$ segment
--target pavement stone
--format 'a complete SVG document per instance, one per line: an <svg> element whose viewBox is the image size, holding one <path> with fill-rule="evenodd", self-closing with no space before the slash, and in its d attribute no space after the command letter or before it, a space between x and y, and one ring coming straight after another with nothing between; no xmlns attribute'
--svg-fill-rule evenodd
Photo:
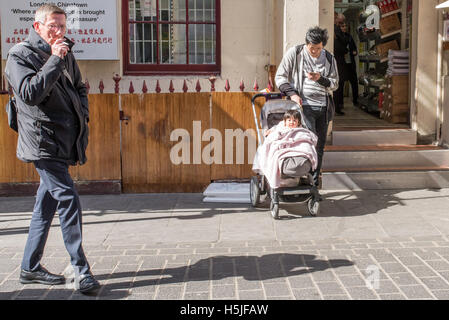
<svg viewBox="0 0 449 320"><path fill-rule="evenodd" d="M84 248L93 272L103 286L96 296L85 296L67 286L23 285L19 283L20 265L35 197L0 198L0 300L182 300L287 300L291 299L304 300L366 300L449 299L449 223L446 217L449 189L437 190L395 190L352 192L323 192L324 200L321 214L315 218L302 218L302 209L296 206L281 205L281 220L273 220L265 209L256 209L244 204L202 203L202 194L158 194L82 196ZM70 261L63 244L58 222L56 218L53 223L41 263L52 272L63 273L70 271Z"/></svg>
<svg viewBox="0 0 449 320"><path fill-rule="evenodd" d="M263 290L240 290L238 291L239 299L242 300L262 300L266 299Z"/></svg>

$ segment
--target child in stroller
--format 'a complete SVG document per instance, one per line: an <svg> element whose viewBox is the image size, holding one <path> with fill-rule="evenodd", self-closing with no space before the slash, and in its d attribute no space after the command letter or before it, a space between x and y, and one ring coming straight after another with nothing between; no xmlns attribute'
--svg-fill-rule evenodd
<svg viewBox="0 0 449 320"><path fill-rule="evenodd" d="M297 179L307 175L311 170L316 168L316 162L317 156L315 148L317 141L317 137L309 130L300 126L301 122L301 114L299 110L295 109L291 109L286 111L281 122L277 125L267 130L264 134L266 138L265 143L272 143L281 142L275 146L278 157L281 164L279 172L281 180L279 182L275 179L268 179L271 187L276 188L280 186L295 186ZM269 167L268 163L263 162L265 168ZM277 158L273 153L268 153L274 156L271 158ZM291 131L298 128L302 128L298 130ZM263 147L259 151L263 152ZM287 133L290 136L286 137ZM270 138L267 137L271 134Z"/></svg>
<svg viewBox="0 0 449 320"><path fill-rule="evenodd" d="M264 109L261 115L262 122L267 124L264 135L266 137L264 143L259 145L253 165L253 171L259 175L252 177L250 195L253 206L257 205L260 200L260 194L268 193L271 200L270 210L275 219L279 219L279 201L288 202L308 202L309 213L314 216L318 215L320 197L317 189L314 185L311 171L315 169L317 164L317 156L315 148L317 141L317 136L307 128L302 118L302 111L299 105L291 101L285 100L270 101L265 104L266 111L265 115L267 119L263 119ZM279 122L272 120L277 117ZM283 115L279 112L284 110Z"/></svg>

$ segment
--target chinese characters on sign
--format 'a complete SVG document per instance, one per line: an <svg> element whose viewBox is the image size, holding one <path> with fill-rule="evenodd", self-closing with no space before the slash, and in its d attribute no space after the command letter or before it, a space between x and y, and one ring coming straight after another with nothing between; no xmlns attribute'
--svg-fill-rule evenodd
<svg viewBox="0 0 449 320"><path fill-rule="evenodd" d="M67 30L66 37L72 40L75 44L73 51L78 60L118 60L117 13L116 0L86 0L78 2L70 1L45 1L16 0L12 1L2 1L1 14L2 58L5 59L10 48L14 45L26 39L33 24L35 11L44 3L52 3L57 5L65 10L67 14Z"/></svg>

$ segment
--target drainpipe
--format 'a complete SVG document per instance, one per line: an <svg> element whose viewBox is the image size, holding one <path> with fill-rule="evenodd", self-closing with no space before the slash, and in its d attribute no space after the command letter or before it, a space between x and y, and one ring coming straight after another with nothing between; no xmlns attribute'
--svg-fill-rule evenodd
<svg viewBox="0 0 449 320"><path fill-rule="evenodd" d="M437 108L436 131L436 140L438 145L441 145L442 141L442 136L441 132L443 117L443 98L442 91L443 93L442 82L443 84L442 77L442 49L443 37L441 32L443 23L441 13L438 16L438 24L439 28L438 37L438 49L437 72Z"/></svg>
<svg viewBox="0 0 449 320"><path fill-rule="evenodd" d="M269 56L267 60L269 62L265 66L265 70L267 73L267 78L265 79L270 79L273 72L273 68L276 68L275 63L276 56L275 29L277 18L276 16L278 11L276 7L276 0L267 0L267 7L266 24L268 29L267 33L268 50L269 50L268 54Z"/></svg>

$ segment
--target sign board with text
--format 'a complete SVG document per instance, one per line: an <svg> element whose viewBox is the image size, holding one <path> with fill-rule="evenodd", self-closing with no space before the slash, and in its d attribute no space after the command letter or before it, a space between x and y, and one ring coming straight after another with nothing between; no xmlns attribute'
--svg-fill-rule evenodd
<svg viewBox="0 0 449 320"><path fill-rule="evenodd" d="M60 1L40 0L36 1L28 0L0 0L1 28L1 36L2 58L6 59L7 53L12 46L26 39L32 26L36 10L43 4L47 3L54 4L65 10L67 14L67 26L66 37L72 40L75 44L73 50L75 57L79 60L119 60L118 49L117 22L117 4L116 0L80 0Z"/></svg>

